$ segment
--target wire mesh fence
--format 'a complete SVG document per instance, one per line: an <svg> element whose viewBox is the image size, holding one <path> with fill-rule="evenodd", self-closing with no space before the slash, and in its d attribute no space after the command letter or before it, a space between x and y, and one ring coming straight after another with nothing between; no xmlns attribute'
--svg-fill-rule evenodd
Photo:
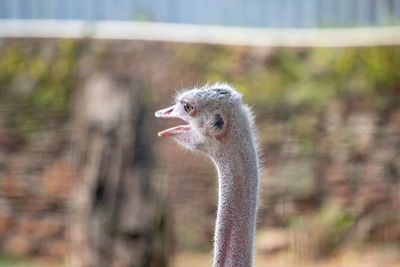
<svg viewBox="0 0 400 267"><path fill-rule="evenodd" d="M217 196L216 173L210 161L180 148L171 140L157 138L156 132L177 123L154 119L154 111L171 104L176 90L219 80L227 81L244 93L244 101L254 108L263 159L259 203L257 257L261 267L274 256L292 253L307 260L324 259L351 246L391 246L400 240L398 221L400 157L398 47L299 49L277 49L121 41L65 40L5 40L1 43L0 72L0 248L5 252L32 258L66 259L70 264L70 237L83 238L89 232L93 233L94 251L103 252L101 262L142 262L141 266L150 266L151 258L161 266L171 259L173 250L178 254L189 251L194 255L211 251ZM80 208L79 197L73 197L82 185L88 187L82 197L85 207L77 212L81 220L90 222L88 232L74 226L72 203ZM371 261L395 267L400 258L397 251L389 250ZM80 242L74 249L87 250ZM288 261L282 266L299 266ZM108 246L110 239L116 246ZM97 233L108 233L105 238ZM184 261L179 267L189 265Z"/></svg>

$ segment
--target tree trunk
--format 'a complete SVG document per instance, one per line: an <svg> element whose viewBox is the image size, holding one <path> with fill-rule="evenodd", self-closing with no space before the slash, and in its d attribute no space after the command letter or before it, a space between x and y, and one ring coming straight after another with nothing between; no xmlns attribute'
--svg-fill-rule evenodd
<svg viewBox="0 0 400 267"><path fill-rule="evenodd" d="M71 226L71 255L70 262L72 266L166 266L169 252L164 244L168 233L166 213L159 194L154 188L151 178L152 161L151 142L144 142L149 138L140 138L148 132L144 123L145 106L140 100L140 87L134 84L130 78L122 75L111 75L103 73L98 73L91 76L75 98L73 126L74 142L73 154L79 180L71 204L72 219Z"/></svg>

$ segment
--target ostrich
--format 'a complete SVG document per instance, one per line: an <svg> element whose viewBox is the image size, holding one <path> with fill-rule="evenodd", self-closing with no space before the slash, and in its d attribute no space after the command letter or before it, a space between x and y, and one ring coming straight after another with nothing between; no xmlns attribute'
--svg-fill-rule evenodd
<svg viewBox="0 0 400 267"><path fill-rule="evenodd" d="M191 150L201 151L209 156L217 168L218 178L218 205L214 241L214 266L252 266L252 255L256 216L257 197L259 174L258 158L253 127L253 118L250 108L241 102L242 95L227 84L218 83L211 86L207 85L201 88L195 88L179 94L176 98L176 102L173 106L157 111L154 115L159 118L180 118L188 124L178 126L159 132L157 136L162 137L172 136L181 145Z"/></svg>

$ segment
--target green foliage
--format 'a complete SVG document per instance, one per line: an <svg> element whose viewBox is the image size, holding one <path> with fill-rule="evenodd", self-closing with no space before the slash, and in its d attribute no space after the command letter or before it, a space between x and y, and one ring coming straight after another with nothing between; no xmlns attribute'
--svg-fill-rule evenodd
<svg viewBox="0 0 400 267"><path fill-rule="evenodd" d="M9 112L11 115L6 123L11 128L25 136L40 128L43 117L50 115L66 116L68 110L69 98L74 85L74 78L73 80L75 62L76 46L73 41L65 40L59 40L55 49L50 45L42 47L38 46L28 46L16 41L7 43L1 52L0 63L0 108L4 111Z"/></svg>
<svg viewBox="0 0 400 267"><path fill-rule="evenodd" d="M33 266L37 266L34 263L19 257L11 255L1 254L0 257L0 267L12 267Z"/></svg>
<svg viewBox="0 0 400 267"><path fill-rule="evenodd" d="M293 229L298 232L299 243L303 246L302 249L308 250L308 256L312 258L319 258L327 256L336 251L347 239L346 237L350 228L354 225L355 219L350 213L341 209L337 206L330 203L327 203L322 206L318 212L309 216L295 216L289 220L288 225Z"/></svg>
<svg viewBox="0 0 400 267"><path fill-rule="evenodd" d="M333 48L297 49L276 49L260 55L249 53L250 48L197 45L181 45L176 51L176 66L194 83L202 84L223 81L230 82L244 94L244 100L252 105L260 117L272 114L279 120L285 120L293 130L293 134L301 141L301 149L304 154L312 154L314 150L315 126L313 118L322 112L334 101L356 101L377 109L383 109L400 104L400 47ZM0 109L8 111L13 114L7 124L20 132L28 134L39 128L44 114L56 114L63 116L67 115L70 94L74 86L74 77L78 48L76 42L68 40L58 40L56 46L44 43L43 47L38 43L25 44L20 41L7 41L0 51ZM96 57L96 51L92 51L91 57Z"/></svg>
<svg viewBox="0 0 400 267"><path fill-rule="evenodd" d="M352 225L354 221L353 217L348 213L340 209L338 206L330 204L326 204L326 205L322 207L317 215L318 221L319 221L323 224L326 225L334 230L334 231L343 232L349 229Z"/></svg>
<svg viewBox="0 0 400 267"><path fill-rule="evenodd" d="M227 81L233 84L243 92L247 100L257 106L277 109L288 108L296 110L303 107L315 109L325 108L332 100L344 97L353 97L379 108L383 105L395 104L393 96L399 98L400 90L400 47L335 48L322 48L295 50L281 49L274 51L267 57L263 66L251 70L252 64L246 62L251 59L241 57L240 51L227 47L205 47L200 46L186 48L181 51L179 59L190 66L195 71L203 75L201 83L220 81Z"/></svg>

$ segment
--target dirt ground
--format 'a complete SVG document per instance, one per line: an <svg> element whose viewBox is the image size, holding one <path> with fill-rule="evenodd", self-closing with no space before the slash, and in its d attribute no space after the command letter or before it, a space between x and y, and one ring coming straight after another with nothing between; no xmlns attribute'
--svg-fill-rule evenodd
<svg viewBox="0 0 400 267"><path fill-rule="evenodd" d="M271 266L278 267L362 267L400 267L400 250L394 246L386 246L382 247L371 247L360 250L352 250L350 249L340 252L333 256L322 260L310 262L311 261L302 260L288 252L283 252L272 255L255 254L254 261L254 266L257 267ZM193 267L208 267L212 265L212 253L195 253L185 252L177 255L170 266L175 267L184 267L188 266Z"/></svg>

